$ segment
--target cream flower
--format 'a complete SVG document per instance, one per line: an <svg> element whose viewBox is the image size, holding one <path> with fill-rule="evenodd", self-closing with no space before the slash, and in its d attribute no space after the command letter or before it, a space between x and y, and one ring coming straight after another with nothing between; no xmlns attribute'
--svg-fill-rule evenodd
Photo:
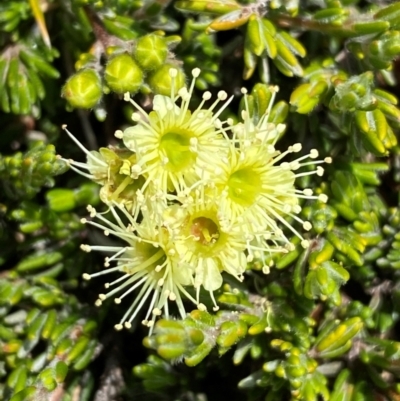
<svg viewBox="0 0 400 401"><path fill-rule="evenodd" d="M196 299L199 304L200 290L202 286L209 293L214 305L214 310L218 309L213 293L221 287L223 282L222 272L226 272L242 282L247 263L245 252L246 246L246 241L241 231L232 229L227 230L226 223L219 214L217 199L209 189L203 186L187 197L186 201L183 206L173 205L164 212L164 224L168 229L173 237L181 262L191 269L194 277L194 286L197 294Z"/></svg>
<svg viewBox="0 0 400 401"><path fill-rule="evenodd" d="M138 124L125 130L123 134L118 135L127 147L136 153L137 161L136 169L146 176L146 181L142 189L143 192L150 183L165 193L175 191L178 195L186 191L199 180L206 180L215 169L222 157L227 154L227 142L222 134L224 130L218 118L223 110L227 107L231 99L227 100L227 92L219 91L217 100L208 108L204 108L205 102L211 98L211 92L205 92L199 105L195 111L191 112L189 106L192 97L196 76L197 78L201 70L193 69L193 78L189 91L185 88L180 89L176 94L173 83L170 97L155 95L153 103L153 111L147 113L134 101L127 95L126 99L132 103L137 111L133 114L132 119ZM177 71L171 68L170 73L173 82ZM225 103L214 114L214 110L221 101Z"/></svg>
<svg viewBox="0 0 400 401"><path fill-rule="evenodd" d="M295 185L295 179L302 176L316 174L321 176L324 170L320 165L309 171L298 173L294 172L303 167L308 167L324 163L330 163L331 159L304 161L306 159L314 159L318 157L318 150L312 149L309 154L302 156L291 162L281 162L288 154L301 152L302 145L298 143L290 147L284 152L277 151L274 146L284 128L267 122L268 115L263 116L257 125L253 123L248 110L246 101L246 110L242 114L244 121L238 129L233 128L234 135L230 143L229 155L226 159L221 173L214 177L215 184L221 193L219 207L219 213L233 225L240 224L245 234L260 243L260 237L268 238L269 236L276 241L282 241L291 246L288 239L283 233L281 227L286 227L293 233L301 239L304 247L308 247L308 242L287 220L288 216L301 224L305 230L311 230L311 224L307 221L303 221L298 215L302 209L299 203L299 198L312 199L318 199L326 202L326 195L313 196L312 189L296 190Z"/></svg>
<svg viewBox="0 0 400 401"><path fill-rule="evenodd" d="M162 227L157 227L146 214L141 223L137 224L128 212L123 208L118 209L123 213L122 217L130 223L126 226L113 206L110 210L116 223L112 222L101 214L97 213L93 207L89 206L88 209L92 217L96 217L101 223L83 219L83 223L88 223L103 230L105 235L112 235L126 242L127 246L100 246L82 245L81 249L87 252L95 250L114 254L110 257L105 257L105 265L106 269L93 274L84 273L83 278L89 280L94 277L114 273L123 274L115 280L105 285L108 292L100 294L95 304L99 307L107 298L114 297L115 303L119 304L133 291L140 288L139 292L121 320L115 327L118 331L124 327L130 328L133 321L145 303L149 300L149 306L145 319L141 322L150 327L154 324L155 319L164 312L165 318L169 317L168 301L174 301L182 318L186 316L185 308L182 299L182 294L199 307L203 307L187 292L184 286L193 285L193 280L190 269L187 269L179 258L175 246L167 229ZM109 267L111 263L116 263L115 267Z"/></svg>
<svg viewBox="0 0 400 401"><path fill-rule="evenodd" d="M99 151L89 151L63 126L64 130L75 143L83 150L86 155L87 159L86 163L79 162L72 160L66 160L71 169L88 178L102 186L100 193L100 197L103 202L107 204L117 203L125 205L132 214L136 214L136 208L142 204L137 201L137 191L144 185L144 178L136 173L132 167L136 165L136 157L134 153L127 149L121 149L112 147L108 148L100 148Z"/></svg>

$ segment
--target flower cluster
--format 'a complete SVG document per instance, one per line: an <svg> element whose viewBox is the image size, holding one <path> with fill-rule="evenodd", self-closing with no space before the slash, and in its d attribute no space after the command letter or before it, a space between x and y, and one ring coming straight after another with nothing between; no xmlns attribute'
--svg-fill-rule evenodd
<svg viewBox="0 0 400 401"><path fill-rule="evenodd" d="M265 265L266 257L274 252L285 253L293 248L283 230L288 231L300 238L303 248L310 244L286 219L300 222L304 230L311 230L311 223L300 218L300 199L318 199L325 203L327 199L325 195L314 196L311 189L297 190L294 185L296 177L312 174L323 175L321 164L331 159L317 160L319 154L315 149L293 161L286 161L286 155L300 152L302 147L298 142L282 153L274 147L286 127L282 124L274 124L268 121L277 87L272 88L273 96L266 113L256 121L250 114L245 89L243 89L245 109L242 113L242 122L236 124L230 119L222 121L220 117L232 99L222 90L210 107L205 106L212 96L210 92L205 92L199 105L194 111L190 110L195 81L200 72L199 68L192 71L193 79L189 88L177 88L174 81L176 70L170 69L172 87L170 96L155 95L152 110L148 113L127 94L124 98L136 108L132 118L136 125L114 134L125 143L123 148L106 148L89 152L66 130L87 155L86 164L68 160L71 167L102 186L100 193L101 199L108 207L108 214L99 214L92 206L87 207L91 217L97 219L83 221L103 230L105 235L112 235L124 241L126 246L103 246L81 245L84 251L103 251L111 255L105 258L105 270L92 274L84 274L84 279L117 272L121 275L106 285L107 292L99 295L96 306L112 296L117 304L134 290L140 291L116 328L129 327L143 305L148 301L149 307L143 323L151 328L158 315L169 316L169 301L175 302L182 319L186 315L183 296L204 311L206 307L200 300L201 290L208 292L215 310L219 309L213 294L222 286L224 272L241 281L249 262L257 260L263 264L263 272L268 273L270 266ZM303 172L297 172L301 167L306 167Z"/></svg>

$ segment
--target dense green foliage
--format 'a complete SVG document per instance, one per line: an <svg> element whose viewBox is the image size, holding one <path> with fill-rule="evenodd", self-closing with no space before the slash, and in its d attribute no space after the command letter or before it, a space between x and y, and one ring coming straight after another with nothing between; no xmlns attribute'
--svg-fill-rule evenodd
<svg viewBox="0 0 400 401"><path fill-rule="evenodd" d="M400 53L400 1L355 0L272 0L268 1L202 0L172 1L158 0L9 0L0 3L0 399L13 401L34 400L88 401L147 400L212 401L216 400L395 401L400 399L400 204L399 89L400 65L395 59ZM307 152L313 147L334 162L326 166L324 175L305 175L296 181L298 189L312 188L315 194L327 194L328 202L304 200L301 218L312 223L312 229L303 235L311 244L306 250L290 230L284 231L293 245L287 254L273 253L262 263L250 260L243 283L225 275L225 284L214 294L221 310L214 312L206 293L200 296L208 311L187 308L186 319L159 319L151 333L135 319L130 330L114 331L114 326L125 311L108 300L99 308L93 306L105 281L82 281L82 274L103 270L103 261L97 254L81 252L80 244L112 244L116 243L80 223L89 204L103 210L98 185L70 170L66 159L84 160L85 156L61 128L64 123L87 149L122 146L113 133L131 125L132 106L123 100L126 92L147 111L155 94L169 95L171 87L170 67L176 68L179 87L189 83L193 67L202 69L193 94L193 111L200 103L202 91L225 91L236 98L223 113L237 123L245 106L239 90L246 86L248 107L255 121L261 117L271 102L271 84L280 88L268 121L286 125L286 131L276 146L280 150L299 142ZM123 150L113 153L118 161L123 160ZM122 163L115 174L122 176Z"/></svg>

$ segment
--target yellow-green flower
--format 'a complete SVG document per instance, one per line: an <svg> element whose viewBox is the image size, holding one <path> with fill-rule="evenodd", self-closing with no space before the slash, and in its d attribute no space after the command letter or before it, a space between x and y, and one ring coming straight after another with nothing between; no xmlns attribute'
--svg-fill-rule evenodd
<svg viewBox="0 0 400 401"><path fill-rule="evenodd" d="M311 229L311 224L298 216L301 210L299 203L299 198L326 200L326 195L314 196L311 189L297 190L295 186L295 179L301 176L313 174L323 175L323 169L320 165L314 169L300 173L295 173L301 167L317 165L321 163L330 162L330 157L323 160L313 160L319 156L317 150L313 149L306 155L302 156L291 162L283 161L288 155L300 152L303 147L299 143L292 145L283 153L275 149L275 144L284 128L282 124L278 127L267 122L268 115L263 116L257 125L253 123L247 109L242 115L244 121L239 128L233 127L234 136L230 142L229 154L219 174L214 177L214 183L220 192L219 209L221 216L232 225L241 225L244 234L260 242L260 237L270 238L289 245L289 241L282 231L282 227L286 227L293 233L301 239L304 247L308 247L308 242L292 225L287 222L287 217L292 218L300 223L306 231Z"/></svg>
<svg viewBox="0 0 400 401"><path fill-rule="evenodd" d="M167 209L164 214L164 224L172 234L181 262L191 269L194 279L193 284L196 290L198 304L199 302L200 289L204 288L209 293L214 305L214 310L218 309L213 293L221 287L223 282L222 273L226 272L242 282L247 263L245 254L246 244L246 239L237 226L236 230L226 226L226 221L221 219L218 210L218 200L215 193L203 187L188 195L185 205L180 206L174 205Z"/></svg>
<svg viewBox="0 0 400 401"><path fill-rule="evenodd" d="M89 206L88 209L92 217L96 217L101 223L83 219L83 221L103 230L106 236L112 235L126 242L127 246L101 246L81 245L82 250L89 252L93 250L112 253L112 257L106 257L104 265L106 269L93 274L84 273L83 278L87 280L102 275L114 273L120 273L119 277L105 285L108 291L100 294L95 304L99 306L108 298L114 297L115 303L119 304L137 288L138 293L121 320L115 327L118 330L131 327L132 322L146 302L149 302L148 311L142 323L150 327L154 324L155 319L164 312L165 318L169 317L168 301L175 302L182 318L186 316L185 308L182 299L182 294L196 305L199 303L183 287L194 284L191 272L180 259L168 230L164 227L158 227L151 218L145 215L141 223L137 223L125 209L119 208L122 213L122 217L128 221L128 226L124 223L114 207L109 208L116 222L112 222L102 214L97 213L93 207ZM110 267L111 263L115 263L115 267Z"/></svg>
<svg viewBox="0 0 400 401"><path fill-rule="evenodd" d="M193 78L189 91L183 87L176 93L173 84L170 96L155 95L153 102L153 109L149 114L128 96L126 97L134 106L136 110L132 117L137 124L116 135L122 138L126 147L136 153L137 163L137 170L147 178L142 190L143 191L151 184L165 193L175 191L178 195L186 191L200 180L207 180L221 161L223 157L227 155L228 145L223 133L224 129L218 118L223 110L229 103L226 92L219 92L217 100L209 107L205 109L205 102L211 99L211 92L204 92L199 106L192 113L189 109L196 77L200 74L200 69L193 69ZM173 81L176 74L176 70L171 68L170 73ZM220 102L224 102L217 112L213 112Z"/></svg>
<svg viewBox="0 0 400 401"><path fill-rule="evenodd" d="M74 142L83 150L87 158L86 163L79 162L72 160L66 160L71 169L88 178L102 186L100 192L100 197L103 202L107 204L116 203L123 204L134 214L137 207L142 205L137 198L137 191L144 185L144 178L136 173L133 166L136 166L136 158L135 154L127 149L122 149L113 147L107 148L100 148L99 151L88 151L64 126L63 128Z"/></svg>

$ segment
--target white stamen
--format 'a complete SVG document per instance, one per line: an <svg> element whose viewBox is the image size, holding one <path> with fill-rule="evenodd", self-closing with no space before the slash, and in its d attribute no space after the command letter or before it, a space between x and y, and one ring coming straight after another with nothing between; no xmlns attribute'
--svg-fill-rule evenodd
<svg viewBox="0 0 400 401"><path fill-rule="evenodd" d="M158 308L154 308L152 312L152 314L156 316L160 316L162 313L162 311Z"/></svg>
<svg viewBox="0 0 400 401"><path fill-rule="evenodd" d="M301 242L301 246L305 249L307 249L310 245L309 241L307 240L302 240Z"/></svg>
<svg viewBox="0 0 400 401"><path fill-rule="evenodd" d="M192 75L195 79L196 78L200 75L201 71L200 68L194 68L192 71Z"/></svg>
<svg viewBox="0 0 400 401"><path fill-rule="evenodd" d="M123 131L119 130L116 130L114 134L115 137L119 139L122 139L123 137Z"/></svg>
<svg viewBox="0 0 400 401"><path fill-rule="evenodd" d="M327 203L328 200L328 196L325 194L322 194L318 195L318 200L324 203Z"/></svg>
<svg viewBox="0 0 400 401"><path fill-rule="evenodd" d="M226 92L224 91L219 91L218 94L218 99L222 101L226 100L228 96Z"/></svg>
<svg viewBox="0 0 400 401"><path fill-rule="evenodd" d="M210 100L212 96L211 92L207 91L203 93L202 98L205 102L206 101Z"/></svg>

